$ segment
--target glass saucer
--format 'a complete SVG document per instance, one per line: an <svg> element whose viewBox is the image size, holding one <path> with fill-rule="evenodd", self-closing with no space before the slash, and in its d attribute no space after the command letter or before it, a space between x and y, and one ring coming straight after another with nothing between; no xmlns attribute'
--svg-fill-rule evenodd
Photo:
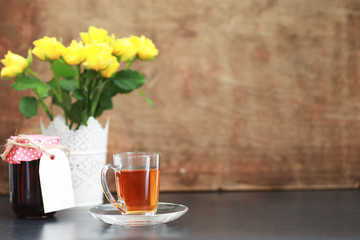
<svg viewBox="0 0 360 240"><path fill-rule="evenodd" d="M96 219L104 222L109 224L123 226L151 226L155 225L169 222L174 220L180 217L185 214L189 210L186 206L178 204L170 203L159 202L157 212L155 215L122 215L120 211L111 204L105 204L96 206L91 208L88 212Z"/></svg>

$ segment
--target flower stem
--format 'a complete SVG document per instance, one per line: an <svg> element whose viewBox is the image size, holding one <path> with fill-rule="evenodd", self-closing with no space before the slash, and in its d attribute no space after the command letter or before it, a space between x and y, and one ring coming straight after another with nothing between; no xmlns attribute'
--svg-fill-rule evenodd
<svg viewBox="0 0 360 240"><path fill-rule="evenodd" d="M28 68L25 70L30 74L36 77L38 77L38 74L30 69Z"/></svg>
<svg viewBox="0 0 360 240"><path fill-rule="evenodd" d="M130 67L137 58L137 56L136 56L131 60L129 61L125 68L125 70L129 69Z"/></svg>
<svg viewBox="0 0 360 240"><path fill-rule="evenodd" d="M65 122L66 125L68 125L68 118L66 106L64 104L62 94L61 87L60 89L59 77L55 75L54 77L56 88L55 94L64 112Z"/></svg>
<svg viewBox="0 0 360 240"><path fill-rule="evenodd" d="M45 111L51 121L53 121L53 115L49 110L44 101L42 97L37 89L34 90L36 94L38 97L41 108Z"/></svg>
<svg viewBox="0 0 360 240"><path fill-rule="evenodd" d="M95 116L96 110L102 93L103 89L106 84L108 80L104 81L101 81L101 82L97 91L96 95L94 99L94 101L91 106L90 115L91 116Z"/></svg>
<svg viewBox="0 0 360 240"><path fill-rule="evenodd" d="M80 81L81 71L81 67L79 63L77 66L77 76L78 74L77 83L77 87L79 90L81 85Z"/></svg>

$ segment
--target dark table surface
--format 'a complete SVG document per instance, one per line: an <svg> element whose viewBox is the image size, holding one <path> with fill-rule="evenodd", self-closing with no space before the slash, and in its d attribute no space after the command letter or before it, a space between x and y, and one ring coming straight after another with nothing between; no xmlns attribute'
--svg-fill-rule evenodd
<svg viewBox="0 0 360 240"><path fill-rule="evenodd" d="M160 201L165 202L180 203L189 207L189 211L182 217L172 222L152 227L137 227L127 228L105 224L94 219L88 212L88 207L76 208L61 211L56 213L55 217L51 219L17 219L13 213L9 203L8 196L0 196L0 239L60 239L64 240L69 239L174 239L360 239L360 190L343 190L341 191L311 191L259 192L165 193L160 193Z"/></svg>

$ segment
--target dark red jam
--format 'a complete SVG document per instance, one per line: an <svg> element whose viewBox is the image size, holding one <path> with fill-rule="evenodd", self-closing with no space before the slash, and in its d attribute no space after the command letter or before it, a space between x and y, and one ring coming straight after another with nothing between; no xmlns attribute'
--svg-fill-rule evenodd
<svg viewBox="0 0 360 240"><path fill-rule="evenodd" d="M13 209L18 218L42 218L51 217L56 213L53 212L45 214L44 212L42 196L40 184L39 171L39 167L40 159L30 161L23 161L19 164L10 164L9 168L10 196L10 201Z"/></svg>

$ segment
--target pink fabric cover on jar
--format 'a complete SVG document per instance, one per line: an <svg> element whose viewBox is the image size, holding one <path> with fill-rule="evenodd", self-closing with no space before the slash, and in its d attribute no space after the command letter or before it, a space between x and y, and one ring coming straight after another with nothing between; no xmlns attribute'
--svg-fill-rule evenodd
<svg viewBox="0 0 360 240"><path fill-rule="evenodd" d="M6 161L9 163L18 164L22 161L30 161L38 159L40 159L42 155L42 151L36 148L26 147L17 146L13 146L11 150L6 157ZM59 137L57 136L34 135L26 135L26 137L27 137L37 144L39 144L43 146L44 147L50 147L53 145L58 145L60 141ZM29 140L23 139L19 140L17 140L18 143L27 144L32 144ZM14 141L19 137L16 136L11 136L10 139ZM6 151L10 146L8 145L5 150Z"/></svg>

